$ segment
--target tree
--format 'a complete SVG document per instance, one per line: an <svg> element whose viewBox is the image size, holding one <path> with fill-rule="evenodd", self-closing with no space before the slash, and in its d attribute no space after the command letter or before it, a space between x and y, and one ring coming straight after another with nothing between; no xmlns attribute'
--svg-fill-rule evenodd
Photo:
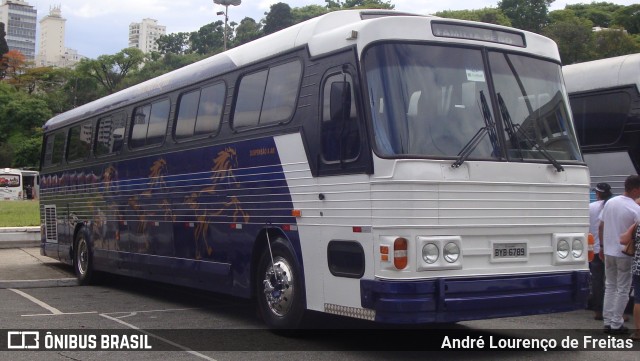
<svg viewBox="0 0 640 361"><path fill-rule="evenodd" d="M191 52L189 39L191 34L184 32L180 32L176 33L172 33L160 36L156 41L158 45L159 52L162 54L172 53L175 54L185 54Z"/></svg>
<svg viewBox="0 0 640 361"><path fill-rule="evenodd" d="M498 8L510 19L513 26L517 28L534 32L540 33L542 29L548 22L548 7L556 0L503 0L498 2Z"/></svg>
<svg viewBox="0 0 640 361"><path fill-rule="evenodd" d="M435 15L440 17L476 21L487 23L507 26L511 26L511 22L509 18L505 16L500 9L494 8L486 8L478 10L452 10L437 12Z"/></svg>
<svg viewBox="0 0 640 361"><path fill-rule="evenodd" d="M611 27L613 19L613 14L625 6L606 2L593 2L589 4L582 3L571 5L566 5L564 9L573 10L578 18L585 18L593 22L594 26L606 28Z"/></svg>
<svg viewBox="0 0 640 361"><path fill-rule="evenodd" d="M293 17L293 20L295 24L317 17L326 14L329 10L325 7L318 5L310 5L298 8L293 8L291 12Z"/></svg>
<svg viewBox="0 0 640 361"><path fill-rule="evenodd" d="M345 9L360 8L385 9L394 9L396 5L392 5L390 2L386 2L382 0L346 0L342 1L338 0L325 0L326 7L331 10Z"/></svg>
<svg viewBox="0 0 640 361"><path fill-rule="evenodd" d="M126 79L123 85L126 87L131 86L167 73L193 63L204 58L204 55L196 54L185 54L183 55L171 53L167 53L167 54L157 59L147 61L141 69L131 76Z"/></svg>
<svg viewBox="0 0 640 361"><path fill-rule="evenodd" d="M591 52L593 43L592 36L592 28L593 24L590 20L576 17L575 15L569 17L572 13L565 12L563 15L563 20L554 22L545 28L542 33L546 36L557 42L563 64L571 64L584 61L591 60L592 56Z"/></svg>
<svg viewBox="0 0 640 361"><path fill-rule="evenodd" d="M134 48L126 48L113 55L101 55L95 60L84 59L75 67L80 74L94 78L100 83L109 94L116 92L122 82L129 72L134 71L141 65L144 59L144 54L140 49Z"/></svg>
<svg viewBox="0 0 640 361"><path fill-rule="evenodd" d="M612 27L612 28L600 30L594 33L594 49L598 59L618 56L636 53L636 52L640 51L640 46L634 41L633 37L628 34L621 27Z"/></svg>
<svg viewBox="0 0 640 361"><path fill-rule="evenodd" d="M290 5L280 2L282 3L277 3L271 6L269 12L264 14L267 16L264 20L263 32L266 35L273 33L286 28L294 24L294 21Z"/></svg>
<svg viewBox="0 0 640 361"><path fill-rule="evenodd" d="M613 23L622 27L632 34L640 34L640 4L636 4L627 6L616 11L613 17L614 19Z"/></svg>
<svg viewBox="0 0 640 361"><path fill-rule="evenodd" d="M0 57L1 57L9 51L8 45L6 41L5 23L0 22Z"/></svg>
<svg viewBox="0 0 640 361"><path fill-rule="evenodd" d="M260 24L256 22L253 18L245 17L235 29L235 36L233 44L234 46L238 46L259 38L262 36L261 28Z"/></svg>
<svg viewBox="0 0 640 361"><path fill-rule="evenodd" d="M13 150L13 154L12 167L16 168L29 167L35 167L39 166L42 140L42 131L37 131L32 137L24 137L24 139L20 140Z"/></svg>
<svg viewBox="0 0 640 361"><path fill-rule="evenodd" d="M26 58L20 51L16 50L10 50L3 55L0 61L0 68L4 78L8 78L11 83L17 83L18 79L17 78L19 74L23 73L26 68Z"/></svg>
<svg viewBox="0 0 640 361"><path fill-rule="evenodd" d="M190 34L191 50L196 53L204 55L206 54L210 54L222 51L224 44L224 21L220 20L203 26L197 31Z"/></svg>

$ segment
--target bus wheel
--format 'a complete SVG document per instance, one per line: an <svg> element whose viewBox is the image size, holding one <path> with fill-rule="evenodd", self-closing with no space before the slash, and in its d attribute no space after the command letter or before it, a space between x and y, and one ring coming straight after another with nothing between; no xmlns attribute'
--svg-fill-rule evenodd
<svg viewBox="0 0 640 361"><path fill-rule="evenodd" d="M90 284L93 276L93 263L92 254L89 242L88 232L86 228L82 227L77 234L75 243L74 260L74 270L80 285L85 285Z"/></svg>
<svg viewBox="0 0 640 361"><path fill-rule="evenodd" d="M289 245L284 239L278 238L271 245L273 256L273 264L268 248L262 255L257 270L257 295L259 312L266 324L273 329L291 329L296 328L300 325L304 311L303 291L301 279L301 274Z"/></svg>

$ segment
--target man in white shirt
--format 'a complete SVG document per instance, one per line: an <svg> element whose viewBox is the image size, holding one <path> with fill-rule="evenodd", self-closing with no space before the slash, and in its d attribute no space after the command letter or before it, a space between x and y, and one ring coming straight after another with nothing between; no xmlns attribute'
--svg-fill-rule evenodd
<svg viewBox="0 0 640 361"><path fill-rule="evenodd" d="M631 266L633 258L625 255L621 251L622 247L619 242L620 235L629 229L632 224L640 221L640 207L635 201L640 195L640 175L631 175L625 181L625 194L608 199L600 215L599 237L601 241L600 256L604 253L605 263L605 292L603 308L604 332L614 334L626 334L629 330L624 325L623 313L628 302L631 283Z"/></svg>
<svg viewBox="0 0 640 361"><path fill-rule="evenodd" d="M605 183L598 183L593 190L595 194L596 198L595 202L590 203L589 208L589 214L590 226L589 231L594 237L594 258L589 262L589 266L591 277L591 308L594 312L594 320L603 320L604 281L604 258L600 253L600 248L599 226L600 222L599 217L604 205L612 196L611 188L609 184Z"/></svg>

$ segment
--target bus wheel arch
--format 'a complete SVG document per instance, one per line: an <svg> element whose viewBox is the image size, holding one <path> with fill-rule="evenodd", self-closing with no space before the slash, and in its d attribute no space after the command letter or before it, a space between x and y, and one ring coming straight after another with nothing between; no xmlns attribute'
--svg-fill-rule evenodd
<svg viewBox="0 0 640 361"><path fill-rule="evenodd" d="M94 275L93 258L93 249L88 228L82 224L77 226L74 232L74 238L72 252L73 268L80 285L86 285L91 283Z"/></svg>
<svg viewBox="0 0 640 361"><path fill-rule="evenodd" d="M301 324L306 308L306 301L302 268L295 251L288 239L279 229L268 229L268 239L267 234L264 230L257 239L253 257L254 263L252 280L257 300L257 306L259 315L268 326L273 329L291 329L296 328ZM267 238L270 242L270 248L267 242Z"/></svg>

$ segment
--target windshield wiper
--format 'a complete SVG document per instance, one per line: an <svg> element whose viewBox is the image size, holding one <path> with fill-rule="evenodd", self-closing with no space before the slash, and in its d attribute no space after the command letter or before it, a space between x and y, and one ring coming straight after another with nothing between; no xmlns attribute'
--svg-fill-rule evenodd
<svg viewBox="0 0 640 361"><path fill-rule="evenodd" d="M519 145L520 144L519 139L522 138L528 147L539 152L541 154L555 167L558 172L564 171L564 167L550 154L536 142L532 141L522 129L519 124L513 123L506 105L500 93L498 93L498 103L502 117L506 124L506 130L512 142L512 146L520 151L521 158L522 156L522 150Z"/></svg>
<svg viewBox="0 0 640 361"><path fill-rule="evenodd" d="M500 149L498 144L497 135L495 129L495 123L493 122L486 98L482 90L480 92L480 100L485 126L479 129L476 133L462 149L457 155L458 157L456 161L452 164L451 168L457 168L461 166L480 143L485 134L489 134L490 139L494 152L494 154L499 152Z"/></svg>

